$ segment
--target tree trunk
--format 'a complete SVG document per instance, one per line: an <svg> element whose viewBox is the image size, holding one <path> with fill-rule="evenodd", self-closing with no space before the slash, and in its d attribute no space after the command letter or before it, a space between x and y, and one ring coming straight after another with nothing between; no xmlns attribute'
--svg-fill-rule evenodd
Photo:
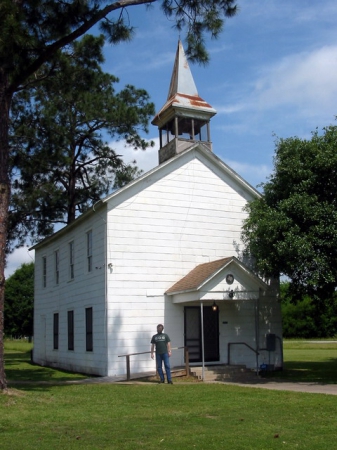
<svg viewBox="0 0 337 450"><path fill-rule="evenodd" d="M0 69L0 390L7 390L7 382L5 374L4 349L4 308L5 286L5 279L4 272L6 260L6 251L7 229L8 215L10 192L9 167L9 142L8 138L9 122L9 109L11 96L8 92L8 78L6 73Z"/></svg>

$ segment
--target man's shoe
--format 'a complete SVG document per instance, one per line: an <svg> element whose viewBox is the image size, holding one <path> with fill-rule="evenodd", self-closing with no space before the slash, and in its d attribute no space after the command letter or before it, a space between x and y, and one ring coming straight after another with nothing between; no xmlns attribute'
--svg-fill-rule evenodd
<svg viewBox="0 0 337 450"><path fill-rule="evenodd" d="M173 384L172 380L171 380L167 382L169 383L167 384Z"/></svg>
<svg viewBox="0 0 337 450"><path fill-rule="evenodd" d="M158 384L162 384L166 382L164 380L160 380L159 382L158 380Z"/></svg>

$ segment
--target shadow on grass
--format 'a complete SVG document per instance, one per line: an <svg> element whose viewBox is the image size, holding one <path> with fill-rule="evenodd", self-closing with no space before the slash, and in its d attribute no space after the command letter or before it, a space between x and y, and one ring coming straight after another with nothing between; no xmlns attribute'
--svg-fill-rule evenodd
<svg viewBox="0 0 337 450"><path fill-rule="evenodd" d="M44 383L49 382L59 383L86 379L87 376L83 375L47 367L39 366L31 362L30 358L31 352L5 352L5 369L7 381L11 384L16 382L20 383L24 382L28 383L31 382L33 383L40 382Z"/></svg>
<svg viewBox="0 0 337 450"><path fill-rule="evenodd" d="M316 362L308 361L304 361L300 362L296 361L289 361L284 364L284 368L282 371L274 372L267 372L264 376L266 380L270 379L274 381L301 382L308 383L333 384L337 384L337 358L330 358L329 360Z"/></svg>
<svg viewBox="0 0 337 450"><path fill-rule="evenodd" d="M67 385L72 382L80 382L90 376L87 375L74 373L43 366L38 366L31 362L30 358L31 352L10 351L5 353L5 366L6 376L9 386L16 387L26 390L46 390L48 386L59 385ZM256 377L256 383L280 382L294 382L328 384L337 384L337 358L328 358L323 361L286 361L282 371L272 372L267 372L263 375L263 379ZM189 382L194 383L198 380L182 377L174 382ZM146 381L152 383L158 380L154 377L149 377ZM247 381L247 383L254 383L254 381ZM95 378L91 375L90 378Z"/></svg>

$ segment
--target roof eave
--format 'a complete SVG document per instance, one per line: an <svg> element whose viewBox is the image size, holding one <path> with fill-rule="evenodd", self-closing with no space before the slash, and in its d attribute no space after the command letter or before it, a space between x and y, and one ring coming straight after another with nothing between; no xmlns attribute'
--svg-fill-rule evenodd
<svg viewBox="0 0 337 450"><path fill-rule="evenodd" d="M174 98L168 101L155 116L150 124L160 127L165 124L175 116L181 115L193 118L205 119L209 119L216 115L217 111L210 105L199 98L190 104L186 103L178 102L180 101Z"/></svg>
<svg viewBox="0 0 337 450"><path fill-rule="evenodd" d="M30 246L29 251L38 249L43 246L48 244L55 239L60 237L76 226L81 222L86 219L104 206L105 206L103 200L99 200L88 210L75 219L75 220L54 233L50 236L45 238L31 247Z"/></svg>

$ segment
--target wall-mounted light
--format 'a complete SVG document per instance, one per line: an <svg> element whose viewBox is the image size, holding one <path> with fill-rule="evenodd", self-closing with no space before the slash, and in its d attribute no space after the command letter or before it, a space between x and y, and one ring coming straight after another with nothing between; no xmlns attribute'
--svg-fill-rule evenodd
<svg viewBox="0 0 337 450"><path fill-rule="evenodd" d="M232 290L228 292L230 293L228 294L230 299L233 299L235 295L235 292Z"/></svg>
<svg viewBox="0 0 337 450"><path fill-rule="evenodd" d="M212 309L215 313L218 309L218 306L216 304L214 300L212 307Z"/></svg>

